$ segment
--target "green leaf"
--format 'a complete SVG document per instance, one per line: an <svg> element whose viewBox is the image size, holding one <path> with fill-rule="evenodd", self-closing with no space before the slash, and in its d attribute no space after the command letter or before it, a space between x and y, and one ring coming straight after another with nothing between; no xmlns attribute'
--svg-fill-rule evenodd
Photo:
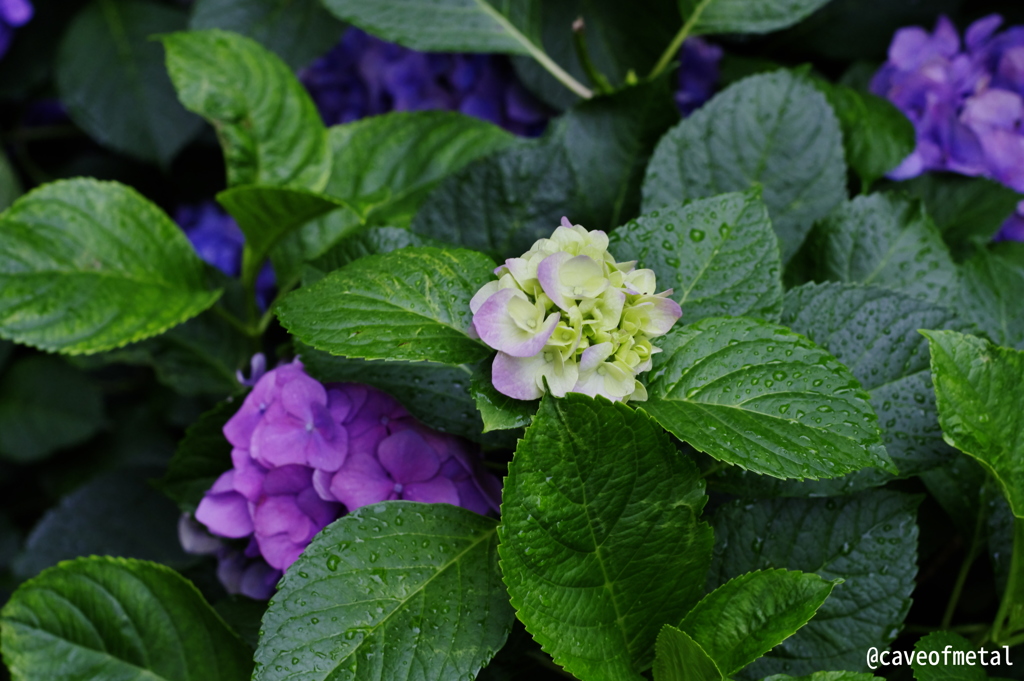
<svg viewBox="0 0 1024 681"><path fill-rule="evenodd" d="M518 429L528 426L531 422L539 404L539 400L516 400L498 392L494 387L492 381L490 364L485 362L473 374L471 384L471 393L483 422L483 432Z"/></svg>
<svg viewBox="0 0 1024 681"><path fill-rule="evenodd" d="M182 231L158 208L129 187L117 184L78 178L45 185L24 196L0 216L0 336L51 351L78 354L108 350L161 333L210 307L222 292L207 290L204 267Z"/></svg>
<svg viewBox="0 0 1024 681"><path fill-rule="evenodd" d="M947 245L958 261L970 252L974 241L988 242L998 231L1007 218L1012 214L1022 197L1014 190L990 179L979 177L969 177L957 174L928 172L894 185L898 188L923 201L929 215L934 221Z"/></svg>
<svg viewBox="0 0 1024 681"><path fill-rule="evenodd" d="M306 269L305 263L320 257L335 244L360 233L365 227L362 219L352 210L342 207L317 218L284 236L271 253L271 261L280 289L292 288L302 277Z"/></svg>
<svg viewBox="0 0 1024 681"><path fill-rule="evenodd" d="M261 185L243 185L228 189L217 194L217 200L236 220L246 239L246 244L252 251L250 266L258 268L276 244L283 238L312 220L340 207L344 204L326 195L299 189Z"/></svg>
<svg viewBox="0 0 1024 681"><path fill-rule="evenodd" d="M331 272L366 256L387 253L411 246L426 246L443 247L444 243L414 233L408 230L394 227L374 227L358 233L342 240L318 258L304 268L304 284L309 285L318 281Z"/></svg>
<svg viewBox="0 0 1024 681"><path fill-rule="evenodd" d="M331 354L368 359L428 361L451 365L470 363L484 359L491 352L484 344L468 335L471 324L470 300L483 284L492 279L493 262L482 254L460 249L445 250L428 247L417 247L366 257L332 273L314 285L300 289L284 297L275 308L281 323L302 342Z"/></svg>
<svg viewBox="0 0 1024 681"><path fill-rule="evenodd" d="M418 419L433 428L478 441L483 427L470 392L471 368L464 366L449 366L427 362L368 361L334 356L312 349L303 349L301 357L308 373L322 382L353 382L369 384L394 396Z"/></svg>
<svg viewBox="0 0 1024 681"><path fill-rule="evenodd" d="M679 621L701 596L713 539L709 527L698 518L707 499L696 466L681 457L660 427L642 413L622 405L569 392L564 399L544 398L536 418L520 442L504 485L499 551L503 575L519 619L556 663L583 680L640 679L639 672L652 664L656 636L664 622Z"/></svg>
<svg viewBox="0 0 1024 681"><path fill-rule="evenodd" d="M344 29L344 24L335 19L315 0L203 0L194 3L189 27L193 30L223 29L246 35L277 54L291 69L299 69L326 52L337 43Z"/></svg>
<svg viewBox="0 0 1024 681"><path fill-rule="evenodd" d="M1024 317L1021 313L1020 293L1024 288L1024 269L984 249L980 249L960 267L962 286L959 300L955 302L963 317L973 322L994 341L1000 345L1024 349Z"/></svg>
<svg viewBox="0 0 1024 681"><path fill-rule="evenodd" d="M389 678L398 675L411 681L472 678L504 643L514 618L498 571L496 522L458 507L397 501L363 507L333 523L319 533L285 575L263 621L253 681L275 681L297 677L320 680L346 678L357 680Z"/></svg>
<svg viewBox="0 0 1024 681"><path fill-rule="evenodd" d="M184 145L200 131L203 122L180 105L165 69L161 47L148 39L151 35L185 29L187 19L184 8L134 0L95 0L76 16L62 39L56 59L56 83L60 100L74 122L99 143L140 159L167 166Z"/></svg>
<svg viewBox="0 0 1024 681"><path fill-rule="evenodd" d="M182 551L177 532L177 526L180 513L172 502L153 493L148 481L161 470L153 467L134 467L107 473L88 482L61 500L60 504L50 509L34 527L26 542L25 547L13 564L14 573L26 579L61 561L88 555L102 555L128 557L149 560L172 566L182 567L195 560Z"/></svg>
<svg viewBox="0 0 1024 681"><path fill-rule="evenodd" d="M731 579L703 598L685 617L679 627L699 644L725 676L731 676L792 635L810 620L832 592L835 582L827 581L817 575L783 570L753 571Z"/></svg>
<svg viewBox="0 0 1024 681"><path fill-rule="evenodd" d="M212 681L248 681L252 667L249 649L223 622L192 584L169 568L153 563L121 558L91 557L63 563L22 584L0 612L0 646L13 678L25 681L82 681L99 678L132 681L187 681L200 678Z"/></svg>
<svg viewBox="0 0 1024 681"><path fill-rule="evenodd" d="M643 207L644 213L686 199L707 197L730 191L742 191L760 183L785 263L794 254L815 221L827 214L847 196L840 126L826 99L807 79L785 71L754 75L734 84L676 126L659 142L649 165L643 187Z"/></svg>
<svg viewBox="0 0 1024 681"><path fill-rule="evenodd" d="M22 193L22 186L16 172L9 162L5 154L0 149L0 211L2 211L11 205Z"/></svg>
<svg viewBox="0 0 1024 681"><path fill-rule="evenodd" d="M414 232L467 248L484 252L498 260L521 256L538 239L550 236L563 216L573 216L582 211L578 186L569 155L564 146L548 139L539 141L524 141L469 165L445 180L425 201L412 224Z"/></svg>
<svg viewBox="0 0 1024 681"><path fill-rule="evenodd" d="M789 676L785 674L776 674L766 677L763 681L871 681L885 677L876 677L869 673L846 671L819 671L804 676L798 677Z"/></svg>
<svg viewBox="0 0 1024 681"><path fill-rule="evenodd" d="M938 406L939 420L947 442L977 460L998 480L1016 517L1024 519L1024 452L1021 448L1024 437L1024 422L1019 387L1024 380L1024 352L998 346L980 338L951 331L928 330L920 332L930 341L932 375Z"/></svg>
<svg viewBox="0 0 1024 681"><path fill-rule="evenodd" d="M782 302L781 262L778 245L767 210L755 189L745 193L731 193L674 206L667 206L630 222L611 234L609 249L619 261L637 260L637 267L654 269L660 289L673 288L672 298L682 306L683 320L693 322L709 316L746 315L777 322Z"/></svg>
<svg viewBox="0 0 1024 681"><path fill-rule="evenodd" d="M893 103L881 97L838 84L832 84L824 80L815 79L813 83L828 99L839 120L842 131L846 159L851 169L858 175L865 190L895 167L914 151L916 144L916 134L913 124Z"/></svg>
<svg viewBox="0 0 1024 681"><path fill-rule="evenodd" d="M427 4L416 0L376 0L371 3L360 0L324 0L324 6L338 17L390 42L421 51L452 52L495 52L529 55L536 52L537 21L540 4L537 0L521 0L516 2L496 4L486 0L436 0Z"/></svg>
<svg viewBox="0 0 1024 681"><path fill-rule="evenodd" d="M743 33L768 33L796 24L816 10L826 4L829 0L679 0L680 9L684 17L689 19L695 15L700 16L692 30L692 34Z"/></svg>
<svg viewBox="0 0 1024 681"><path fill-rule="evenodd" d="M714 662L700 646L684 632L666 623L662 628L656 642L656 656L653 668L653 681L719 681L723 677Z"/></svg>
<svg viewBox="0 0 1024 681"><path fill-rule="evenodd" d="M214 29L161 36L167 55L167 69L181 101L186 108L203 116L215 127L224 152L229 185L258 184L281 186L317 191L324 188L331 170L331 159L326 130L311 98L285 63L250 38Z"/></svg>
<svg viewBox="0 0 1024 681"><path fill-rule="evenodd" d="M815 573L827 580L843 579L806 626L736 676L745 681L784 671L795 675L810 674L825 667L863 669L865 652L872 646L884 648L895 638L908 611L917 571L915 511L919 498L888 491L873 490L850 496L827 499L779 499L733 502L715 509L714 525L716 545L710 581L716 586L752 570L779 568Z"/></svg>
<svg viewBox="0 0 1024 681"><path fill-rule="evenodd" d="M820 347L782 327L746 318L709 318L688 326L676 326L663 338L647 385L649 400L640 407L680 439L712 457L754 472L782 478L809 478L834 477L870 466L897 472L885 450L868 395L847 368Z"/></svg>
<svg viewBox="0 0 1024 681"><path fill-rule="evenodd" d="M201 500L219 476L232 467L231 454L232 446L223 434L223 427L241 406L243 398L239 396L235 399L222 402L206 412L187 430L184 438L180 441L163 477L154 482L154 486L174 501L183 512L193 513Z"/></svg>
<svg viewBox="0 0 1024 681"><path fill-rule="evenodd" d="M888 192L859 197L843 204L817 225L810 241L817 256L816 279L870 284L890 288L927 301L946 304L953 298L958 286L958 273L938 230L925 212L920 202Z"/></svg>
<svg viewBox="0 0 1024 681"><path fill-rule="evenodd" d="M27 463L41 460L58 450L87 440L104 427L103 395L87 376L55 356L33 355L16 361L0 380L0 459L22 463Z"/></svg>
<svg viewBox="0 0 1024 681"><path fill-rule="evenodd" d="M455 112L442 111L391 112L330 128L329 139L333 157L333 169L324 193L345 201L370 224L408 225L426 195L446 177L460 170L473 161L513 145L516 141L515 136L488 122Z"/></svg>
<svg viewBox="0 0 1024 681"><path fill-rule="evenodd" d="M916 681L987 681L988 675L980 662L977 651L969 641L956 633L945 631L936 631L922 638L914 645L914 661L912 665ZM931 664L928 660L932 653L937 653L941 662L937 665ZM968 664L968 653L971 653L972 664ZM921 652L925 653L923 661Z"/></svg>

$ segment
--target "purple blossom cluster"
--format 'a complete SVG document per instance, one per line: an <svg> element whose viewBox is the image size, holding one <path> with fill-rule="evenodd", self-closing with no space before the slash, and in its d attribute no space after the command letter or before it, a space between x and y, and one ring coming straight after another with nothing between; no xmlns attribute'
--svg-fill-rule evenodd
<svg viewBox="0 0 1024 681"><path fill-rule="evenodd" d="M722 48L699 38L691 38L685 41L679 55L680 63L678 74L678 87L675 94L675 101L682 115L687 116L706 102L714 93L719 80L719 66L723 53Z"/></svg>
<svg viewBox="0 0 1024 681"><path fill-rule="evenodd" d="M277 580L320 530L345 513L369 504L395 499L458 505L483 515L498 509L501 483L481 469L479 459L462 439L430 429L416 421L394 398L369 386L344 383L322 384L306 374L299 359L259 376L239 410L224 426L223 433L232 446L232 468L220 476L198 505L194 518L216 537L249 541L243 551L220 542L205 545L187 525L182 531L183 544L218 554L221 580L229 590L264 599L270 594Z"/></svg>
<svg viewBox="0 0 1024 681"><path fill-rule="evenodd" d="M8 49L16 29L27 23L32 17L34 13L33 5L27 0L0 0L0 58L4 55Z"/></svg>
<svg viewBox="0 0 1024 681"><path fill-rule="evenodd" d="M920 27L910 27L897 30L889 49L889 58L870 83L872 91L891 100L914 124L917 135L916 149L889 175L895 179L907 179L929 170L942 170L973 176L990 177L1020 192L1024 190L1024 25L998 32L1003 20L999 15L990 15L971 24L961 39L955 26L945 17L940 17L931 33ZM1024 205L1023 201L1001 232L1001 237L1024 238Z"/></svg>

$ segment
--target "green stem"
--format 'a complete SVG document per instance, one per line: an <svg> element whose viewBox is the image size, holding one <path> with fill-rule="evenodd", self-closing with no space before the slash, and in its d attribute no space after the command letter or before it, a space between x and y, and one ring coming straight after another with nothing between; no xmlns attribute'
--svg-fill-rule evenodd
<svg viewBox="0 0 1024 681"><path fill-rule="evenodd" d="M280 289L274 299L263 314L257 326L257 331L260 336L265 332L274 317L274 308L278 300L297 286L299 282L297 279L293 279Z"/></svg>
<svg viewBox="0 0 1024 681"><path fill-rule="evenodd" d="M700 475L700 479L706 478L730 466L730 464L723 462L718 462L705 471Z"/></svg>
<svg viewBox="0 0 1024 681"><path fill-rule="evenodd" d="M1004 628L1009 622L1014 607L1024 608L1024 518L1014 518L1014 541L1008 581L995 619L992 626L991 639L996 645L1016 645L1010 641L1018 641L1024 638L1024 632L1016 631L1006 632L1010 637L1003 640Z"/></svg>
<svg viewBox="0 0 1024 681"><path fill-rule="evenodd" d="M261 259L257 259L250 246L247 242L243 249L243 254L241 270L241 281L245 296L247 317L250 328L257 329L259 314L256 302L256 280L262 263Z"/></svg>
<svg viewBox="0 0 1024 681"><path fill-rule="evenodd" d="M233 314L218 304L216 304L211 308L213 312L217 314L237 330L248 336L253 336L253 329L240 320Z"/></svg>
<svg viewBox="0 0 1024 681"><path fill-rule="evenodd" d="M710 4L711 0L701 0L694 9L692 14L688 18L669 46L662 55L649 75L647 80L652 80L659 76L669 65L678 53L686 39L698 21L705 8Z"/></svg>
<svg viewBox="0 0 1024 681"><path fill-rule="evenodd" d="M962 564L949 600L941 622L941 628L947 630L950 626L953 618L971 567L981 551L982 545L981 539L984 519L984 514L979 507L975 528L969 548Z"/></svg>
<svg viewBox="0 0 1024 681"><path fill-rule="evenodd" d="M586 42L584 21L581 15L573 24L573 42L577 56L588 77L597 91L606 94L612 93L614 88L605 76L597 68L591 58Z"/></svg>

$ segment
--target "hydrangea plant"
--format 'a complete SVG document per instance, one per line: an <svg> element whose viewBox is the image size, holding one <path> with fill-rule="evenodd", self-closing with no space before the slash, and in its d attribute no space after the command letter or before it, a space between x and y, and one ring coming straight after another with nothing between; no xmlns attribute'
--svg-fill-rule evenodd
<svg viewBox="0 0 1024 681"><path fill-rule="evenodd" d="M824 0L688 0L645 5L451 0L155 3L102 0L62 9L40 2L28 31L59 35L52 64L15 88L8 76L25 54L17 41L0 67L0 92L22 104L56 91L71 121L23 129L19 113L0 115L6 157L0 165L0 505L0 653L13 681L108 678L230 681L559 678L587 681L853 681L1014 676L1024 639L1023 320L1017 300L1024 274L1019 244L989 241L1019 202L1005 148L1011 146L1017 30L983 18L960 44L952 25L899 31L871 93L861 88L872 42L887 43L906 15ZM856 34L861 15L873 17L868 37L822 39L824 21ZM166 212L215 194L217 204L179 213L178 225ZM211 156L223 156L223 176L208 178Z"/></svg>

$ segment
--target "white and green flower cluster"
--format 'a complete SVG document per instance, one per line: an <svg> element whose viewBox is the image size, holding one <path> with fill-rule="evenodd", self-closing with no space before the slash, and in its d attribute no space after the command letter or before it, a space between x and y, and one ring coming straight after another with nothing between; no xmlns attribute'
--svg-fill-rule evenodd
<svg viewBox="0 0 1024 681"><path fill-rule="evenodd" d="M614 401L645 400L648 394L636 376L652 367L652 355L660 350L651 344L651 339L665 334L682 315L679 305L668 297L672 290L656 293L655 273L650 269L635 269L635 262L617 263L608 250L608 237L602 230L589 231L564 219L550 239L539 239L523 257L509 259L494 271L499 278L484 285L471 301L475 331L487 345L499 351L491 368L494 388L512 398L526 400L539 398L547 388L558 397L570 391L603 396Z"/></svg>

